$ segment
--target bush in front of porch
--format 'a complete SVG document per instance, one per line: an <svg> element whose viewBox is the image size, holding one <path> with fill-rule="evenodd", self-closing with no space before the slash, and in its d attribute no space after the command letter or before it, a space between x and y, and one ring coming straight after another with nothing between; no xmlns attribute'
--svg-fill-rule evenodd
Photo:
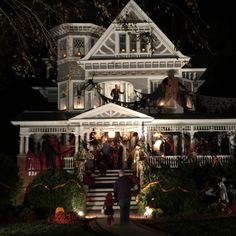
<svg viewBox="0 0 236 236"><path fill-rule="evenodd" d="M186 171L185 173L179 169L172 169L167 166L162 166L162 168L152 168L146 163L144 170L144 185L141 191L139 198L139 203L138 203L140 211L144 211L145 207L148 206L155 209L160 208L163 212L162 216L171 216L184 215L196 212L196 209L199 209L197 195L197 190L196 185L193 179L186 176ZM182 174L179 173L182 172Z"/></svg>
<svg viewBox="0 0 236 236"><path fill-rule="evenodd" d="M209 205L214 202L218 201L217 190L218 184L223 176L230 180L234 180L235 174L232 173L236 163L232 163L228 166L218 165L214 165L211 163L201 166L195 161L188 162L180 161L178 167L179 168L171 168L166 165L162 165L161 168L156 168L150 167L146 162L144 170L144 188L142 188L140 196L139 205L142 212L146 205L154 205L154 207L162 208L164 215L172 216L175 215L180 215L205 213L209 213ZM206 197L205 193L209 188L213 188L216 191L215 196L210 199Z"/></svg>
<svg viewBox="0 0 236 236"><path fill-rule="evenodd" d="M1 162L0 169L0 207L3 208L6 206L13 206L18 204L19 199L22 185L22 181L19 176L16 159L16 157L11 155L8 155L4 153L0 153L0 164Z"/></svg>
<svg viewBox="0 0 236 236"><path fill-rule="evenodd" d="M24 205L36 211L39 218L46 218L58 207L63 207L67 211L73 211L77 212L85 210L85 192L82 185L74 175L69 173L64 170L50 169L37 175L33 181L29 185L26 192L25 196Z"/></svg>

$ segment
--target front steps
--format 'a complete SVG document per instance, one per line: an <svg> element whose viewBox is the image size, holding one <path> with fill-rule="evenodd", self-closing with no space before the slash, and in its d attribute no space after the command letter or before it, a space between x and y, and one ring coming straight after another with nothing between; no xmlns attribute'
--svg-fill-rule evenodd
<svg viewBox="0 0 236 236"><path fill-rule="evenodd" d="M98 170L96 170L94 175L95 179L95 187L89 190L88 191L86 197L86 214L92 216L100 217L104 217L105 216L101 214L101 209L102 209L106 194L109 192L113 192L113 188L114 184L118 177L118 170L107 170L106 175L107 176L100 176ZM131 212L136 212L137 210L137 205L135 199L135 197L132 197L131 204ZM113 207L115 211L115 216L117 215L118 217L119 213L119 206L115 203ZM132 170L125 170L125 175L132 175Z"/></svg>

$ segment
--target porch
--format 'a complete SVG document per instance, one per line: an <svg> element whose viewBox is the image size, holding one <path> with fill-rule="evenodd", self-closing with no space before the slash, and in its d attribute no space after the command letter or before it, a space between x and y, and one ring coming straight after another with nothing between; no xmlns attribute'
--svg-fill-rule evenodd
<svg viewBox="0 0 236 236"><path fill-rule="evenodd" d="M148 162L151 167L158 168L162 168L162 166L166 166L174 169L179 167L180 163L189 163L194 160L196 161L196 162L199 166L203 166L209 164L213 166L218 165L223 165L221 166L227 165L231 163L233 159L233 155L197 155L194 159L187 156L182 156L178 155L174 156L157 156L149 155L147 158ZM69 156L71 157L63 157L61 161L62 165L61 164L61 168L69 172L73 172L72 173L77 170L78 174L82 175L85 173L78 173L81 171L85 171L85 166L85 162L81 162L81 164L82 165L78 165L78 163L73 156ZM28 159L27 162L28 176L35 176L42 171L42 169L40 163L38 159ZM136 164L136 169L137 173L143 172L141 171L140 165ZM126 164L125 162L125 166L127 166Z"/></svg>

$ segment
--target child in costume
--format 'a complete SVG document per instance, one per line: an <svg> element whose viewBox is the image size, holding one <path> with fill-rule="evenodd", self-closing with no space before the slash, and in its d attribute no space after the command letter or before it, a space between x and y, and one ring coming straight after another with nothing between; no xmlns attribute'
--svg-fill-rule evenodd
<svg viewBox="0 0 236 236"><path fill-rule="evenodd" d="M104 209L104 214L107 215L107 224L110 225L113 223L114 223L114 217L113 219L114 211L113 206L115 202L115 201L111 192L108 192L105 198L103 207Z"/></svg>

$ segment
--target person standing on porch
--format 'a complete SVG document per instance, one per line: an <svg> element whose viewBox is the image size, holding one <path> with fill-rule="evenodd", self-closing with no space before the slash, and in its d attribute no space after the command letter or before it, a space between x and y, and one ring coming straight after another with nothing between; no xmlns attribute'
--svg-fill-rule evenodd
<svg viewBox="0 0 236 236"><path fill-rule="evenodd" d="M117 143L117 147L118 161L118 168L121 169L122 169L122 165L123 155L123 151L124 149L120 142Z"/></svg>
<svg viewBox="0 0 236 236"><path fill-rule="evenodd" d="M132 189L134 186L134 185L129 177L124 175L124 171L123 170L119 170L118 174L119 176L114 185L114 197L116 201L120 207L120 224L123 225L128 224L129 222L130 209L130 205L132 193Z"/></svg>
<svg viewBox="0 0 236 236"><path fill-rule="evenodd" d="M124 92L121 92L120 89L116 83L115 86L116 87L111 90L111 97L113 98L112 101L113 103L117 103L119 100L119 96L120 94L124 94Z"/></svg>

